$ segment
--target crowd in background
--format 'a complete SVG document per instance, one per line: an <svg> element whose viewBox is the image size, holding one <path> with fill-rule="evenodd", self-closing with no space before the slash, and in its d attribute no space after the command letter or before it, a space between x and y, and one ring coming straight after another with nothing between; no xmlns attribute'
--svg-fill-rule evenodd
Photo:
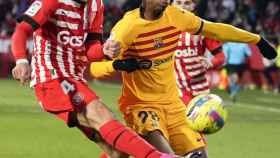
<svg viewBox="0 0 280 158"><path fill-rule="evenodd" d="M253 32L260 33L273 43L280 50L280 4L280 0L196 0L198 4L196 14L205 19L215 22L222 22L232 24L236 26ZM239 63L245 66L240 76L244 87L254 88L256 85L265 90L271 89L276 92L279 92L280 78L280 61L272 62L263 59L255 46L247 45L249 52L244 59L241 57ZM32 0L0 0L0 77L8 77L14 63L10 51L10 41L11 35L14 30L16 23L16 19L29 5ZM105 8L104 34L105 38L108 37L110 31L113 26L123 15L125 11L130 10L139 6L142 0L104 0ZM227 56L227 62L230 62L232 57L237 58L233 56ZM224 71L221 71L220 77L221 79ZM231 63L225 63L226 65Z"/></svg>
<svg viewBox="0 0 280 158"><path fill-rule="evenodd" d="M201 16L208 20L217 22L221 22L230 23L236 26L245 28L245 29L250 31L264 34L268 38L272 40L279 38L280 34L280 0L201 0L201 2L198 11Z"/></svg>

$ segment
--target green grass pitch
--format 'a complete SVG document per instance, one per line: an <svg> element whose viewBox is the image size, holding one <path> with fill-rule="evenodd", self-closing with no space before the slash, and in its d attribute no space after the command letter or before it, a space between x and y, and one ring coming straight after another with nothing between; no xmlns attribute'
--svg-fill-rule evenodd
<svg viewBox="0 0 280 158"><path fill-rule="evenodd" d="M70 129L65 126L62 121L58 121L49 114L42 112L34 97L33 91L29 88L20 86L17 82L10 80L0 80L0 158L97 158L100 151L95 145L89 141L76 129ZM240 96L238 104L233 105L229 105L230 114L229 119L224 129L216 134L207 137L208 141L209 155L210 158L255 158L280 157L280 152L279 148L280 140L280 95L275 95L271 93L264 94L263 92L256 90L252 91L243 91ZM120 90L120 85L104 84L95 82L90 84L91 86L103 100L108 105L117 113L117 101ZM212 92L218 94L228 101L228 96L222 91L216 90ZM119 119L122 116L118 115Z"/></svg>

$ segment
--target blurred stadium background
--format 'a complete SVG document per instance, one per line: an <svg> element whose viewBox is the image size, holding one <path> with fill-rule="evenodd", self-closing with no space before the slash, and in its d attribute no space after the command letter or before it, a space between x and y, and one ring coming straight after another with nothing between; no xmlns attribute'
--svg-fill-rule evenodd
<svg viewBox="0 0 280 158"><path fill-rule="evenodd" d="M64 128L64 124L55 120L54 118L47 114L42 112L33 95L32 89L20 86L16 81L12 80L10 72L14 65L14 61L10 51L10 38L16 24L16 18L30 5L30 0L0 0L0 97L0 158L93 158L97 158L100 151L97 147L85 138L76 130L71 130ZM213 158L250 158L279 157L280 153L279 149L280 135L280 96L279 92L280 78L280 57L275 61L268 61L259 57L259 52L251 46L251 54L246 61L246 69L241 78L242 82L242 90L236 103L232 103L229 96L226 91L227 82L227 76L223 69L213 71L209 73L209 78L214 89L213 92L222 96L229 106L230 114L228 123L222 131L208 137L209 143L209 155ZM280 0L200 0L197 14L204 18L212 21L229 23L253 32L261 33L277 47L280 54ZM140 1L134 0L104 0L105 6L105 20L104 25L105 37L107 37L111 28L117 20L121 18L125 11L138 6ZM87 75L91 86L117 114L117 101L120 91L120 83L119 76L109 80L103 81L96 80ZM32 41L30 41L29 48L32 49ZM121 119L121 115L117 116Z"/></svg>

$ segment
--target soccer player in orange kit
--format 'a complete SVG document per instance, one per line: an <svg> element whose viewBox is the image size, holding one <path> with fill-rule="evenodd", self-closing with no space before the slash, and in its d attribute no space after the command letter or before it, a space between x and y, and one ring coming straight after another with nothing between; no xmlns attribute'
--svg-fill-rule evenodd
<svg viewBox="0 0 280 158"><path fill-rule="evenodd" d="M117 41L121 47L121 52L106 53L106 46L104 50L106 55L116 59L103 65L102 69L92 73L105 75L115 70L127 71L122 73L123 83L122 94L119 101L120 108L128 125L147 140L159 150L168 153L175 153L179 155L184 155L193 156L192 153L199 153L199 157L203 158L207 157L205 149L205 144L202 140L200 134L189 129L186 121L185 110L185 106L180 99L178 92L174 75L174 55L181 32L189 32L193 34L200 34L213 39L224 41L234 41L255 44L262 50L264 56L271 59L276 57L276 51L268 42L258 35L236 28L230 25L218 23L213 23L203 20L189 12L170 5L170 1L166 0L142 0L142 6L139 8L127 13L115 26L112 31L110 39L106 43Z"/></svg>

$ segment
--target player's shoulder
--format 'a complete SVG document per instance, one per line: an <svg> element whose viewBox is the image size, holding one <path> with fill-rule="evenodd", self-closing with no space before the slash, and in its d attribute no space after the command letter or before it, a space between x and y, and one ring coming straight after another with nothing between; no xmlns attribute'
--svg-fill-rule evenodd
<svg viewBox="0 0 280 158"><path fill-rule="evenodd" d="M139 18L139 9L134 9L134 10L126 12L124 16L123 16L121 20L118 21L115 27L119 28L124 29L127 31L131 29L132 27L133 29L134 24L138 22L137 21Z"/></svg>
<svg viewBox="0 0 280 158"><path fill-rule="evenodd" d="M137 19L139 16L140 12L139 8L132 10L125 13L122 19L124 20L128 20Z"/></svg>
<svg viewBox="0 0 280 158"><path fill-rule="evenodd" d="M58 5L60 1L61 0L33 0L30 6L31 7L36 7L34 8L39 7L56 8Z"/></svg>
<svg viewBox="0 0 280 158"><path fill-rule="evenodd" d="M45 13L47 12L55 10L57 7L58 9L58 2L59 4L58 0L33 0L32 2L31 0L31 4L28 8L24 13L26 15L32 17L36 15L42 10L44 11L41 11Z"/></svg>

